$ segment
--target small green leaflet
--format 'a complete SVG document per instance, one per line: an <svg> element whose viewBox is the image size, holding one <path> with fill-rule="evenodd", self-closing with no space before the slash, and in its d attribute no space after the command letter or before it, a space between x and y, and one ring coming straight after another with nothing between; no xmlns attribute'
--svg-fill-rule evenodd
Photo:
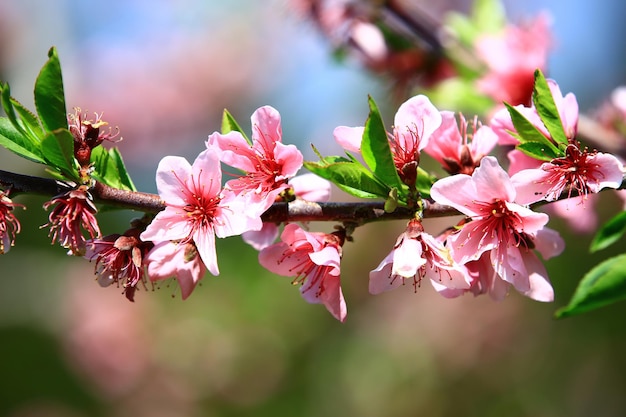
<svg viewBox="0 0 626 417"><path fill-rule="evenodd" d="M230 132L235 131L241 133L242 135L251 146L252 142L248 137L235 119L228 110L224 109L222 120L221 131L222 134L226 134Z"/></svg>
<svg viewBox="0 0 626 417"><path fill-rule="evenodd" d="M594 237L590 247L590 252L595 252L606 248L620 239L626 231L626 211L622 211L604 224Z"/></svg>
<svg viewBox="0 0 626 417"><path fill-rule="evenodd" d="M517 147L523 152L539 160L549 161L559 156L561 153L551 141L516 108L506 103L504 103L511 117L512 122L517 132L512 132L514 137L518 139L521 145L528 143L533 143L533 145Z"/></svg>
<svg viewBox="0 0 626 417"><path fill-rule="evenodd" d="M46 163L42 154L41 153L40 145L34 145L15 128L8 118L2 117L0 119L0 145L19 156L35 162L44 164Z"/></svg>
<svg viewBox="0 0 626 417"><path fill-rule="evenodd" d="M548 83L542 72L538 68L535 72L535 82L533 92L533 102L539 116L554 142L563 149L567 146L568 140L564 130L561 118Z"/></svg>
<svg viewBox="0 0 626 417"><path fill-rule="evenodd" d="M368 100L370 111L369 116L365 124L361 148L363 159L376 178L391 188L396 188L401 190L403 185L397 173L384 124L377 106L373 99L369 96Z"/></svg>
<svg viewBox="0 0 626 417"><path fill-rule="evenodd" d="M63 174L67 180L78 180L79 178L74 156L74 136L66 129L58 129L47 134L43 139L41 143L41 149L47 165Z"/></svg>
<svg viewBox="0 0 626 417"><path fill-rule="evenodd" d="M94 168L93 177L99 181L113 188L135 191L137 190L131 179L126 169L120 153L117 148L110 148L108 151L101 146L93 148L91 158Z"/></svg>
<svg viewBox="0 0 626 417"><path fill-rule="evenodd" d="M344 191L354 196L361 198L382 198L386 199L389 195L390 189L375 178L369 170L359 163L337 156L329 156L324 158L319 162L305 162L304 167L315 174L332 182Z"/></svg>
<svg viewBox="0 0 626 417"><path fill-rule="evenodd" d="M55 48L53 46L48 53L49 58L42 68L36 80L34 93L36 109L40 119L46 131L50 132L59 129L68 127L63 84L60 62Z"/></svg>
<svg viewBox="0 0 626 417"><path fill-rule="evenodd" d="M616 257L610 258L597 265L583 277L568 305L558 310L555 315L558 319L586 312L595 309L626 299L626 253Z"/></svg>

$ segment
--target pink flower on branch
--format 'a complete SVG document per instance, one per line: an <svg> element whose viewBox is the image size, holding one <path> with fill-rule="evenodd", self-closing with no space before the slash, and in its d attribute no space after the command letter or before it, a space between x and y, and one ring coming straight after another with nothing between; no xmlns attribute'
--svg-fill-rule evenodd
<svg viewBox="0 0 626 417"><path fill-rule="evenodd" d="M86 246L86 240L83 234L83 230L87 232L90 239L99 238L101 235L95 215L97 211L91 195L85 186L81 186L78 188L57 196L43 205L46 210L52 206L54 206L49 216L49 222L40 228L50 227L49 237L52 236L52 243L58 241L61 246L69 249L69 254L82 256L85 252Z"/></svg>
<svg viewBox="0 0 626 417"><path fill-rule="evenodd" d="M246 200L237 196L232 192L221 188L221 172L217 150L209 149L200 153L192 166L182 157L168 156L162 159L157 170L156 181L159 194L166 204L166 209L160 212L141 235L141 239L158 242L165 241L180 241L181 246L193 241L203 262L214 276L219 274L215 245L215 236L222 237L237 235L249 230L259 230L262 225L261 218L246 214Z"/></svg>
<svg viewBox="0 0 626 417"><path fill-rule="evenodd" d="M440 126L442 122L442 117L440 113L425 95L417 95L404 102L399 108L394 118L394 125L391 133L387 134L393 158L398 174L404 183L411 186L415 184L418 166L420 161L420 151L427 147L432 135ZM360 151L362 139L364 131L363 127L352 127L340 126L335 128L333 134L336 141L348 151Z"/></svg>
<svg viewBox="0 0 626 417"><path fill-rule="evenodd" d="M570 198L575 191L574 196L586 196L591 193L597 193L603 188L619 188L622 182L624 173L622 163L613 155L595 151L590 152L586 149L580 150L579 144L571 143L566 148L564 157L556 158L549 162L543 164L537 169L527 169L518 172L511 178L518 192L517 197L518 202L522 204L529 204L541 200L553 201L557 199L566 189Z"/></svg>
<svg viewBox="0 0 626 417"><path fill-rule="evenodd" d="M193 242L188 242L184 244L168 241L166 242L158 242L145 258L144 263L147 267L148 277L151 282L168 279L174 277L178 283L181 291L182 299L187 299L198 283L203 277L207 270L199 255L198 251Z"/></svg>
<svg viewBox="0 0 626 417"><path fill-rule="evenodd" d="M19 220L15 216L13 212L15 207L24 207L23 205L14 203L8 196L8 192L0 191L0 254L7 253L10 249L10 247L14 245L16 234L19 233L21 228Z"/></svg>
<svg viewBox="0 0 626 417"><path fill-rule="evenodd" d="M244 194L249 197L250 204L247 210L252 210L252 205L256 206L257 216L261 214L274 203L277 196L288 187L287 181L296 174L303 164L303 157L299 150L293 145L286 145L282 143L282 133L280 113L270 106L264 106L256 110L251 117L252 127L252 145L247 141L241 133L233 131L226 134L214 133L210 135L207 143L207 148L219 151L220 161L245 173L227 182L226 188L233 190L237 194Z"/></svg>
<svg viewBox="0 0 626 417"><path fill-rule="evenodd" d="M422 279L428 278L439 292L442 288L455 289L468 289L470 285L469 277L463 267L454 263L448 251L443 244L425 232L420 221L413 219L409 222L406 230L399 236L393 249L383 260L376 269L370 272L369 288L370 294L376 294L394 289L405 284L406 280L411 280L415 291L421 284Z"/></svg>
<svg viewBox="0 0 626 417"><path fill-rule="evenodd" d="M442 124L432 135L428 145L423 150L438 161L447 172L451 174L463 173L470 175L479 164L481 159L491 151L497 142L498 138L490 127L480 125L475 117L469 124L461 113L458 122L453 112L441 110Z"/></svg>
<svg viewBox="0 0 626 417"><path fill-rule="evenodd" d="M283 276L295 277L293 284L301 284L300 291L304 299L310 303L323 303L331 314L338 320L342 322L346 319L347 311L345 302L340 285L340 263L344 238L343 233L337 232L332 234L307 232L294 223L285 226L281 238L282 242L270 246L262 250L259 254L259 261L261 265L270 271Z"/></svg>
<svg viewBox="0 0 626 417"><path fill-rule="evenodd" d="M95 260L95 272L99 277L98 282L103 288L115 283L118 286L122 284L126 298L130 301L134 301L134 295L138 284L145 282L143 261L148 252L153 247L152 243L142 241L139 237L140 230L133 227L122 235L116 234L106 236L101 239L94 239L90 240L84 257L91 261Z"/></svg>
<svg viewBox="0 0 626 417"><path fill-rule="evenodd" d="M546 259L559 254L563 250L564 244L557 232L547 231L544 227L548 221L548 216L543 213L536 213L527 208L516 203L517 193L513 183L494 157L485 157L471 176L460 174L438 180L431 189L431 197L439 203L449 205L470 217L471 221L463 226L460 231L448 237L447 242L455 261L462 264L478 260L483 253L489 252L494 275L512 285L521 293L540 301L552 301L553 295L551 291L546 291L549 282L547 274L532 250L537 248Z"/></svg>

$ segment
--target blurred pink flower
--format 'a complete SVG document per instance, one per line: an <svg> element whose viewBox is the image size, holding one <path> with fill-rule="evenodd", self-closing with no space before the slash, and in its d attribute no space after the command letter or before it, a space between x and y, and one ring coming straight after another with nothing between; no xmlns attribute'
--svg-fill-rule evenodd
<svg viewBox="0 0 626 417"><path fill-rule="evenodd" d="M424 151L438 161L448 173L453 174L462 173L470 175L479 164L481 159L491 151L497 142L498 138L489 126L480 126L476 118L469 124L461 113L458 122L453 112L441 110L442 124L432 135L429 142ZM468 133L468 126L472 131Z"/></svg>
<svg viewBox="0 0 626 417"><path fill-rule="evenodd" d="M210 135L206 144L208 149L214 149L219 152L220 159L223 163L243 171L245 174L226 183L226 188L233 190L237 194L243 194L249 197L248 210L253 210L252 205L256 206L257 215L261 214L274 203L277 196L284 190L288 188L287 180L295 175L302 166L303 156L295 145L283 145L282 140L282 133L280 113L270 106L264 106L256 110L251 117L252 127L252 144L249 144L241 133L233 131L226 134L214 133Z"/></svg>
<svg viewBox="0 0 626 417"><path fill-rule="evenodd" d="M539 301L552 301L552 292L547 290L549 283L547 274L532 250L537 248L545 258L557 255L563 250L563 242L556 232L547 232L544 227L548 221L548 216L543 213L536 213L516 203L516 190L513 183L494 157L484 157L480 165L471 176L459 174L441 179L434 184L431 190L431 195L434 200L442 204L450 205L471 218L471 221L463 226L460 231L448 237L447 241L455 261L462 264L477 260L488 250L495 274L515 287L517 291Z"/></svg>
<svg viewBox="0 0 626 417"><path fill-rule="evenodd" d="M13 209L16 207L25 207L23 205L14 203L8 196L8 192L2 191L0 189L0 254L7 253L14 244L16 234L20 232L21 226L19 220L14 216Z"/></svg>
<svg viewBox="0 0 626 417"><path fill-rule="evenodd" d="M449 251L437 240L425 232L420 221L413 219L408 223L407 228L398 238L394 248L383 260L376 269L370 272L369 289L370 294L376 294L394 289L405 284L406 279L412 280L415 290L420 286L423 278L429 278L438 291L443 288L458 289L468 289L470 281L462 266L455 264L450 256Z"/></svg>
<svg viewBox="0 0 626 417"><path fill-rule="evenodd" d="M281 237L283 241L263 249L259 254L259 261L261 265L270 271L284 276L295 277L294 283L301 283L300 291L304 299L310 303L323 303L331 314L338 320L345 321L347 313L346 305L340 286L340 263L342 250L343 238L337 234L315 233L307 232L294 223L285 226Z"/></svg>
<svg viewBox="0 0 626 417"><path fill-rule="evenodd" d="M86 240L83 234L82 230L86 231L91 239L99 238L101 235L97 220L95 216L97 210L91 195L84 186L57 196L43 205L45 210L54 205L49 217L49 222L40 228L50 227L49 237L52 236L52 243L58 241L60 245L65 248L69 249L68 254L81 256L85 254L86 244Z"/></svg>
<svg viewBox="0 0 626 417"><path fill-rule="evenodd" d="M361 153L361 146L362 138L364 131L364 126L354 127L342 126L338 126L333 130L333 135L337 143L344 149L349 152Z"/></svg>
<svg viewBox="0 0 626 417"><path fill-rule="evenodd" d="M229 191L221 189L221 172L217 150L209 149L200 153L192 166L182 157L167 156L162 159L157 169L156 181L159 194L166 204L165 210L159 212L151 223L141 235L141 240L158 241L180 240L180 245L193 241L197 248L202 260L213 275L219 275L215 245L215 236L222 237L237 235L249 230L259 230L262 225L260 217L251 217L246 214L246 200L238 197Z"/></svg>
<svg viewBox="0 0 626 417"><path fill-rule="evenodd" d="M166 241L156 243L154 247L147 255L144 259L144 263L147 267L148 278L152 281L164 280L174 277L177 281L181 290L181 295L183 300L189 297L197 284L203 277L207 270L199 255L197 248L191 241L183 244L176 242Z"/></svg>
<svg viewBox="0 0 626 417"><path fill-rule="evenodd" d="M550 31L550 18L545 14L541 14L533 20L524 25L516 26L508 25L502 33L483 35L475 41L476 52L487 66L487 71L483 77L478 80L477 85L478 89L499 103L504 101L512 105L525 104L530 103L534 82L534 71L538 69L545 70L547 63L547 58L552 42Z"/></svg>

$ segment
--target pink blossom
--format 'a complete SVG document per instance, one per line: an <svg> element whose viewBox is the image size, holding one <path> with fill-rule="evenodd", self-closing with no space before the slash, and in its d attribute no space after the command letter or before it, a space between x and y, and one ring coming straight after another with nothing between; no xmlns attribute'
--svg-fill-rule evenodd
<svg viewBox="0 0 626 417"><path fill-rule="evenodd" d="M398 174L405 184L414 185L420 158L420 151L426 147L433 133L438 129L442 122L442 116L426 96L422 95L417 95L404 102L399 108L395 116L392 133L388 133L388 137L391 151ZM347 151L360 152L361 138L364 132L363 127L349 127L341 126L334 129L334 137Z"/></svg>
<svg viewBox="0 0 626 417"><path fill-rule="evenodd" d="M603 188L617 188L621 185L623 177L623 166L616 157L610 154L581 150L577 144L571 143L566 148L564 157L556 158L549 162L543 163L540 168L523 170L513 175L512 180L517 190L517 201L521 204L529 204L541 200L551 201L558 199L561 194L567 190L570 197L575 190L576 195L585 196L590 193L597 193Z"/></svg>
<svg viewBox="0 0 626 417"><path fill-rule="evenodd" d="M237 194L247 194L250 198L250 204L256 205L257 215L261 214L274 203L277 196L288 187L287 180L295 175L302 166L304 157L294 145L283 145L282 140L282 133L280 113L270 106L265 106L256 110L251 117L252 125L252 144L248 143L241 133L234 131L227 134L213 133L207 141L207 148L219 150L221 162L245 172L239 177L228 181L225 187L232 190ZM249 204L248 210L253 210Z"/></svg>
<svg viewBox="0 0 626 417"><path fill-rule="evenodd" d="M428 278L438 290L442 287L453 289L469 289L469 278L464 272L464 268L454 263L447 249L438 241L430 235L424 232L423 227L420 221L414 219L409 222L406 230L399 236L393 249L383 260L376 269L370 272L369 290L371 294L376 294L393 289L405 284L406 280L411 280L415 290L420 286L423 278Z"/></svg>
<svg viewBox="0 0 626 417"><path fill-rule="evenodd" d="M20 232L21 226L19 221L15 216L13 212L15 207L24 207L23 205L14 203L8 196L8 192L2 191L0 189L0 254L7 253L14 244L16 234Z"/></svg>
<svg viewBox="0 0 626 417"><path fill-rule="evenodd" d="M225 237L240 234L249 230L259 230L262 225L260 217L251 217L246 214L246 199L237 197L233 192L221 189L221 172L217 150L209 149L200 153L192 166L182 157L166 156L160 162L157 170L156 181L159 194L166 204L166 209L158 213L152 222L141 235L142 240L158 241L178 241L183 244L193 241L197 248L202 260L213 275L219 275L215 246L215 237Z"/></svg>
<svg viewBox="0 0 626 417"><path fill-rule="evenodd" d="M579 113L579 109L576 97L573 93L568 93L564 97L558 85L554 80L548 79L547 82L557 109L567 138L571 141L576 137ZM507 109L503 108L497 112L491 120L490 125L498 137L499 143L504 145L509 144L517 145L520 142L508 132L516 132L509 113ZM550 135L537 112L534 102L530 107L519 105L514 107L523 115L548 138L551 139Z"/></svg>
<svg viewBox="0 0 626 417"><path fill-rule="evenodd" d="M626 119L626 86L620 86L615 89L611 94L610 99L611 103L620 113L623 119Z"/></svg>
<svg viewBox="0 0 626 417"><path fill-rule="evenodd" d="M482 158L490 152L496 144L498 138L489 126L480 126L476 118L469 124L461 114L458 123L453 112L441 110L442 124L431 136L428 146L424 148L424 151L438 161L448 173L453 174L462 173L471 174ZM467 132L469 126L472 130Z"/></svg>
<svg viewBox="0 0 626 417"><path fill-rule="evenodd" d="M202 278L206 272L206 268L200 257L196 247L192 242L183 243L166 241L156 243L154 247L147 255L144 259L144 264L147 265L148 278L153 281L163 280L174 277L180 286L182 298L184 300L189 297L197 284Z"/></svg>
<svg viewBox="0 0 626 417"><path fill-rule="evenodd" d="M91 195L85 186L81 186L76 189L57 196L43 205L45 210L54 205L49 217L49 222L41 227L50 227L49 237L52 236L52 243L58 241L60 245L68 249L68 254L77 255L82 255L85 253L86 241L82 231L86 231L91 239L99 238L101 235L95 215L97 211Z"/></svg>
<svg viewBox="0 0 626 417"><path fill-rule="evenodd" d="M342 322L346 319L347 311L345 302L340 285L340 262L342 250L343 238L338 232L332 234L307 232L294 223L286 225L281 236L282 241L264 249L259 253L259 261L261 265L272 272L285 276L295 277L293 282L301 284L300 291L304 299L310 303L323 303L327 309L334 317Z"/></svg>
<svg viewBox="0 0 626 417"><path fill-rule="evenodd" d="M145 282L143 260L153 245L148 242L144 242L139 239L140 230L132 227L122 235L116 234L106 236L101 239L92 239L88 241L87 249L84 257L91 261L95 260L95 272L99 277L98 281L101 286L105 287L114 283L123 285L126 298L133 302L137 284Z"/></svg>
<svg viewBox="0 0 626 417"><path fill-rule="evenodd" d="M472 175L459 174L439 180L432 186L431 195L434 200L442 204L450 205L471 218L458 232L448 237L447 241L455 261L462 264L478 260L483 253L489 252L491 264L495 274L503 280L511 284L521 293L540 301L551 301L546 288L549 284L548 276L532 249L538 249L545 259L558 254L563 250L563 242L556 232L548 231L544 227L548 221L548 216L543 213L536 213L527 208L516 203L517 192L512 181L493 156L484 158Z"/></svg>
<svg viewBox="0 0 626 417"><path fill-rule="evenodd" d="M487 73L478 80L478 89L498 102L505 101L513 105L530 103L534 80L534 72L537 68L545 70L547 63L548 52L551 46L550 24L549 19L545 14L541 14L534 20L525 25L516 26L508 25L502 33L485 35L478 38L475 43L476 53L485 63L487 67Z"/></svg>

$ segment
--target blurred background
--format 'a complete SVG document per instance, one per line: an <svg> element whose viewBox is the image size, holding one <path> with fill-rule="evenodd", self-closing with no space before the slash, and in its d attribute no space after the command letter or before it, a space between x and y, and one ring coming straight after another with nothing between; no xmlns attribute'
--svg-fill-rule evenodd
<svg viewBox="0 0 626 417"><path fill-rule="evenodd" d="M48 416L413 416L623 416L626 412L626 358L625 305L619 304L578 317L554 321L553 312L567 302L581 276L607 254L588 254L590 235L573 235L561 219L550 221L568 242L565 254L546 263L556 292L556 303L540 304L513 292L502 304L485 297L446 300L425 284L415 294L410 286L375 297L367 294L368 273L386 255L405 223L374 224L357 230L354 243L344 246L342 280L349 313L345 325L335 321L322 306L306 304L288 278L271 275L258 265L256 252L236 238L218 241L219 278L207 275L189 299L182 303L175 283L164 282L158 288L138 291L135 304L128 302L117 288L99 288L88 261L67 257L59 246L51 248L45 231L37 227L47 222L42 197L18 197L29 209L18 213L23 229L14 247L0 261L0 415L15 417ZM32 109L32 85L51 45L59 48L68 106L99 113L113 126L119 126L124 140L118 144L138 189L155 193L154 174L159 160L166 155L180 155L192 160L203 148L208 134L219 129L222 110L227 107L247 131L253 110L268 103L281 111L285 142L299 144L307 159L315 158L308 145L313 142L323 154L339 154L331 132L337 125L361 125L367 115L367 93L375 97L389 124L397 107L388 80L368 72L354 60L336 61L328 41L302 13L302 1L182 1L0 0L0 79L10 82L13 95ZM513 23L547 9L552 17L555 45L548 68L564 92L574 91L583 111L593 111L616 86L626 84L626 39L623 1L549 2L506 2L507 13ZM112 211L99 217L103 234L121 232L137 213ZM0 149L0 169L45 176L42 169ZM605 219L619 211L622 203L611 193L602 193L599 213ZM439 2L433 16L453 8L468 11L469 2ZM449 223L428 220L426 230L436 233Z"/></svg>

